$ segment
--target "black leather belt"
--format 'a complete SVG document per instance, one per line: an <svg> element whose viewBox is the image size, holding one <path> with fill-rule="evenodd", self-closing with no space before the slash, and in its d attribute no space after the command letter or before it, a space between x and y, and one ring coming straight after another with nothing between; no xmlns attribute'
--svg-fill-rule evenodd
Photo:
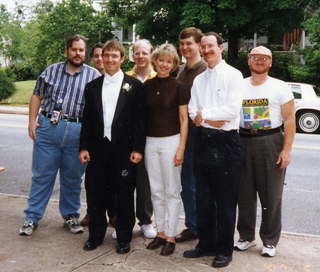
<svg viewBox="0 0 320 272"><path fill-rule="evenodd" d="M201 133L208 134L208 135L219 134L226 134L237 133L237 130L233 130L225 131L227 130L217 129L211 128L201 127Z"/></svg>
<svg viewBox="0 0 320 272"><path fill-rule="evenodd" d="M240 128L239 133L241 137L257 137L261 136L270 135L276 133L281 132L281 127L276 127L278 128L266 129L250 129Z"/></svg>
<svg viewBox="0 0 320 272"><path fill-rule="evenodd" d="M82 122L82 118L76 117L78 118L75 118L69 117L65 115L61 115L60 120L63 120L71 122L78 122L76 123ZM41 111L41 114L50 119L52 116L52 114L45 111Z"/></svg>

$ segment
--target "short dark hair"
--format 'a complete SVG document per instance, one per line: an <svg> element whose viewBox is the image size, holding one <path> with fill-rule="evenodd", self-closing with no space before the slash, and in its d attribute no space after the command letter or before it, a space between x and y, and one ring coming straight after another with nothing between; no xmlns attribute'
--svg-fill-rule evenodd
<svg viewBox="0 0 320 272"><path fill-rule="evenodd" d="M217 41L217 43L219 46L223 44L224 42L223 38L217 33L215 32L208 32L203 35L205 36L215 36Z"/></svg>
<svg viewBox="0 0 320 272"><path fill-rule="evenodd" d="M125 50L122 44L117 40L110 40L106 42L103 47L102 52L103 53L107 50L115 50L120 52L120 56L123 57L124 57L125 53Z"/></svg>
<svg viewBox="0 0 320 272"><path fill-rule="evenodd" d="M86 46L87 41L85 37L81 35L77 34L75 35L71 35L73 36L68 37L66 44L66 48L68 49L72 47L73 42L81 40L84 42L85 46Z"/></svg>
<svg viewBox="0 0 320 272"><path fill-rule="evenodd" d="M187 27L182 30L179 35L179 40L184 39L191 37L193 37L195 42L198 43L200 43L203 36L203 34L201 30L197 28L193 27Z"/></svg>
<svg viewBox="0 0 320 272"><path fill-rule="evenodd" d="M97 43L93 46L93 47L90 53L90 57L92 58L94 54L94 52L96 48L100 48L103 49L104 44L101 42Z"/></svg>

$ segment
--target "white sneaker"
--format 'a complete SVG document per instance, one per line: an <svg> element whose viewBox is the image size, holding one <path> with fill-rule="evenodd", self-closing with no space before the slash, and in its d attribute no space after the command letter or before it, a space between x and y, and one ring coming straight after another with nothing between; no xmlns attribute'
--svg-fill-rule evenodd
<svg viewBox="0 0 320 272"><path fill-rule="evenodd" d="M70 214L72 215L69 215L64 218L65 222L64 221L64 226L68 228L70 231L71 232L75 234L84 232L84 228L80 225L78 218L74 215Z"/></svg>
<svg viewBox="0 0 320 272"><path fill-rule="evenodd" d="M38 224L35 222L29 221L25 221L19 231L19 234L25 236L31 236L33 232L37 229Z"/></svg>
<svg viewBox="0 0 320 272"><path fill-rule="evenodd" d="M154 228L152 224L143 224L145 225L141 225L141 230L143 234L146 238L152 239L156 237L157 233L156 229Z"/></svg>
<svg viewBox="0 0 320 272"><path fill-rule="evenodd" d="M239 239L238 241L234 243L234 249L240 251L244 251L250 248L255 246L256 244L254 240L250 242L251 241L242 240L244 239Z"/></svg>
<svg viewBox="0 0 320 272"><path fill-rule="evenodd" d="M115 241L117 238L117 234L115 229L112 233L112 237Z"/></svg>
<svg viewBox="0 0 320 272"><path fill-rule="evenodd" d="M274 257L276 254L276 247L271 245L265 245L267 246L263 246L261 253L262 256L267 257Z"/></svg>

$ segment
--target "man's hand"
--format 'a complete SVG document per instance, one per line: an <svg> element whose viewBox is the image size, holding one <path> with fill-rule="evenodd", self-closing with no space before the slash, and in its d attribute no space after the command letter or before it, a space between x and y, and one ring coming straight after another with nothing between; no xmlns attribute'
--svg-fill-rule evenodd
<svg viewBox="0 0 320 272"><path fill-rule="evenodd" d="M88 151L89 150L81 150L79 154L79 159L81 163L86 163L90 161L90 155Z"/></svg>
<svg viewBox="0 0 320 272"><path fill-rule="evenodd" d="M130 161L136 164L140 162L142 160L143 156L141 153L133 151L130 156Z"/></svg>
<svg viewBox="0 0 320 272"><path fill-rule="evenodd" d="M282 150L276 163L281 169L286 168L289 164L291 160L291 152L289 151Z"/></svg>
<svg viewBox="0 0 320 272"><path fill-rule="evenodd" d="M201 124L203 120L202 117L201 112L197 112L197 113L193 121L193 123L194 123L196 127L200 127Z"/></svg>
<svg viewBox="0 0 320 272"><path fill-rule="evenodd" d="M39 123L36 121L29 121L28 129L29 137L33 140L37 139L36 138L36 128L39 127Z"/></svg>
<svg viewBox="0 0 320 272"><path fill-rule="evenodd" d="M182 164L183 163L184 155L184 151L180 149L178 149L175 155L174 160L174 166L178 166Z"/></svg>
<svg viewBox="0 0 320 272"><path fill-rule="evenodd" d="M230 121L224 120L218 120L214 121L210 120L205 120L204 122L208 124L213 127L217 128L221 128L224 124L228 123Z"/></svg>

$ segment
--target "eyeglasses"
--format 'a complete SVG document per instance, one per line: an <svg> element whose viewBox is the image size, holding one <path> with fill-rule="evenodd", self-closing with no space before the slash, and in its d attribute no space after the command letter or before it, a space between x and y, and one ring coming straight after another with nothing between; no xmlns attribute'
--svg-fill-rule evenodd
<svg viewBox="0 0 320 272"><path fill-rule="evenodd" d="M252 55L248 57L253 61L257 62L258 61L265 62L271 59L269 56L258 56Z"/></svg>

